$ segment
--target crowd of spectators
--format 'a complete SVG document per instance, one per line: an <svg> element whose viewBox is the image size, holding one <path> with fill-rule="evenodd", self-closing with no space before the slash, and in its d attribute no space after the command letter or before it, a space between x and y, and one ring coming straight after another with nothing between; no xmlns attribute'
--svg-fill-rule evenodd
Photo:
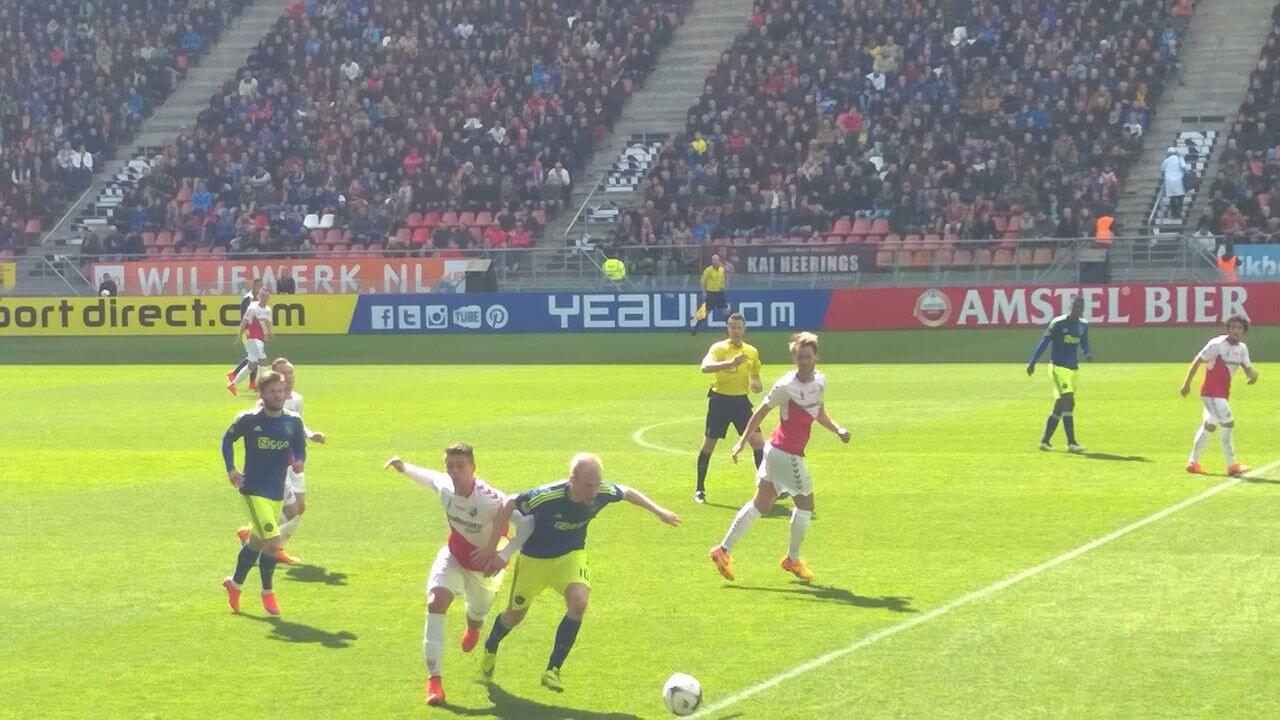
<svg viewBox="0 0 1280 720"><path fill-rule="evenodd" d="M876 242L885 233L935 235L949 240L1089 236L1096 216L1113 206L1126 170L1139 151L1158 98L1177 67L1179 43L1194 10L1191 0L1084 0L919 0L905 4L888 0L756 0L749 27L723 55L687 119L687 132L667 145L643 188L642 204L621 216L612 244L667 246L733 238L740 243L792 238L830 239L831 230L887 221L880 235L864 231L837 241Z"/></svg>
<svg viewBox="0 0 1280 720"><path fill-rule="evenodd" d="M405 0L300 0L292 4L235 77L214 96L195 127L181 134L143 180L131 188L112 219L119 236L159 230L174 240L163 252L252 251L383 252L525 245L567 201L574 176L619 115L630 93L654 68L656 54L669 42L689 0L524 0L462 0L445 4Z"/></svg>
<svg viewBox="0 0 1280 720"><path fill-rule="evenodd" d="M1280 5L1272 14L1273 27L1250 78L1248 90L1225 146L1221 151L1219 167L1215 177L1207 183L1208 197L1199 220L1196 235L1219 240L1215 244L1250 242L1280 243L1280 134L1276 130L1280 125Z"/></svg>
<svg viewBox="0 0 1280 720"><path fill-rule="evenodd" d="M246 0L0 0L0 249L20 248L57 217L90 181L94 168L112 156L114 145L128 137L151 111L175 89L190 63L207 46L216 40L230 19L240 11Z"/></svg>

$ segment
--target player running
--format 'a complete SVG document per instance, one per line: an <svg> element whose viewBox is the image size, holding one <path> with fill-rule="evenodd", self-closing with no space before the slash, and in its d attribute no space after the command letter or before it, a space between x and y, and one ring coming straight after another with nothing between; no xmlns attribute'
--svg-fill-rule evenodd
<svg viewBox="0 0 1280 720"><path fill-rule="evenodd" d="M1233 315L1226 321L1226 334L1212 338L1197 355L1189 368L1180 392L1185 398L1189 393L1192 382L1199 368L1204 365L1206 369L1200 393L1204 407L1202 424L1195 434L1192 451L1185 470L1191 473L1202 474L1206 472L1199 462L1210 433L1221 427L1220 441L1226 462L1228 474L1236 476L1248 473L1252 469L1236 460L1233 440L1234 418L1228 402L1232 378L1237 368L1243 368L1249 385L1256 383L1259 376L1251 363L1248 349L1243 339L1249 328L1249 321L1241 315Z"/></svg>
<svg viewBox="0 0 1280 720"><path fill-rule="evenodd" d="M226 388L233 396L238 394L238 384L251 368L255 368L260 365L265 366L267 362L266 343L273 335L273 329L269 301L271 293L267 288L261 288L258 292L258 300L251 303L245 311L238 330L237 338L234 344L240 344L240 334L244 335L247 365L240 368Z"/></svg>
<svg viewBox="0 0 1280 720"><path fill-rule="evenodd" d="M499 644L525 616L531 603L540 593L549 588L563 595L567 609L556 633L555 642L541 683L552 691L562 691L561 668L575 641L589 600L591 584L585 547L587 526L606 505L623 500L644 508L669 525L678 526L680 518L635 489L602 481L602 464L598 456L580 452L571 459L569 479L533 489L507 500L498 516L488 543L477 555L477 562L491 560L499 538L498 531L516 511L534 518L533 530L515 562L507 609L496 618L486 642L481 671L485 678L493 678Z"/></svg>
<svg viewBox="0 0 1280 720"><path fill-rule="evenodd" d="M257 390L257 365L251 365L246 355L234 369L227 374L227 382L234 382L243 368L249 367L250 390ZM263 282L260 278L253 281L250 290L243 295L240 304L241 318L243 319L251 303L257 300L258 294L263 286ZM238 343L242 343L242 339L238 334Z"/></svg>
<svg viewBox="0 0 1280 720"><path fill-rule="evenodd" d="M282 545L288 543L297 530L301 516L306 511L305 490L305 475L288 468L286 472L286 481L283 511L280 521L281 545L275 556L277 561L286 564L300 564L301 560L288 554ZM271 369L283 378L288 395L283 408L301 417L303 416L303 397L294 390L295 376L295 369L291 362L285 358L279 358L271 363ZM324 433L313 431L304 425L304 434L309 441L322 444L327 441ZM236 533L242 543L247 542L251 529L244 525Z"/></svg>
<svg viewBox="0 0 1280 720"><path fill-rule="evenodd" d="M390 458L383 467L389 467L437 493L444 507L450 529L447 541L438 552L429 572L427 613L424 631L424 659L429 677L426 693L427 705L440 705L446 700L441 678L445 638L445 614L456 595L464 596L467 628L460 641L464 653L470 653L477 643L482 625L491 607L502 580L502 567L520 547L532 528L532 518L516 515L517 536L496 554L499 561L493 569L474 562L475 549L487 543L507 498L475 475L474 453L470 445L458 443L445 449L445 474L403 462L397 455ZM503 523L499 535L505 535L507 528Z"/></svg>
<svg viewBox="0 0 1280 720"><path fill-rule="evenodd" d="M703 444L697 459L697 479L694 500L698 503L706 502L705 481L711 457L719 439L726 438L728 426L732 423L741 437L752 415L752 404L747 393L759 393L762 389L760 374L761 366L758 349L744 342L746 327L745 319L740 313L734 313L726 319L727 338L712 345L701 362L701 372L715 375L709 391ZM760 467L764 443L762 434L758 430L747 438L754 450L756 468Z"/></svg>
<svg viewBox="0 0 1280 720"><path fill-rule="evenodd" d="M1055 403L1047 422L1039 448L1043 451L1052 451L1051 439L1056 430L1060 419L1067 438L1069 453L1083 453L1084 449L1076 440L1074 429L1075 388L1078 370L1078 355L1082 352L1086 359L1091 359L1087 320L1083 320L1084 300L1078 295L1071 299L1070 313L1053 318L1032 355L1026 369L1028 376L1034 376L1036 362L1048 347L1052 346L1050 367Z"/></svg>
<svg viewBox="0 0 1280 720"><path fill-rule="evenodd" d="M793 336L788 348L797 366L778 380L750 419L745 432L733 446L732 455L735 462L747 439L758 430L765 417L775 408L779 408L780 422L771 437L757 471L757 489L754 498L743 505L732 522L722 542L711 550L709 555L723 578L734 580L731 557L732 549L759 517L769 511L782 492L794 497L789 549L781 562L782 569L807 582L814 576L800 557L800 550L814 511L814 494L812 480L804 458L812 424L816 422L834 433L847 445L851 433L828 416L824 405L825 376L816 370L819 343L817 334L802 332Z"/></svg>
<svg viewBox="0 0 1280 720"><path fill-rule="evenodd" d="M262 601L265 610L274 617L281 614L273 589L272 580L281 539L279 523L285 489L286 469L290 467L297 473L303 472L306 453L306 441L301 418L283 407L287 395L283 378L277 373L268 371L259 382L262 406L239 413L222 439L222 452L229 480L239 491L248 509L251 531L248 542L240 549L234 574L223 582L231 608L238 613L242 586L255 562L259 565L262 585ZM245 439L244 473L236 470L234 444L240 437Z"/></svg>

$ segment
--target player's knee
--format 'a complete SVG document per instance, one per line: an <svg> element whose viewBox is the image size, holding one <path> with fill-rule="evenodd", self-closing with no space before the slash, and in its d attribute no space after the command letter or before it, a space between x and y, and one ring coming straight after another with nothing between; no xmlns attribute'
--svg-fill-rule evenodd
<svg viewBox="0 0 1280 720"><path fill-rule="evenodd" d="M1207 422L1203 424L1203 428L1208 432L1212 432L1216 431L1216 425Z"/></svg>
<svg viewBox="0 0 1280 720"><path fill-rule="evenodd" d="M428 612L434 614L441 614L446 612L452 601L453 596L450 591L440 588L434 588L428 591Z"/></svg>
<svg viewBox="0 0 1280 720"><path fill-rule="evenodd" d="M521 609L508 608L502 615L503 622L508 628L512 628L520 623L524 618L527 613L527 608Z"/></svg>
<svg viewBox="0 0 1280 720"><path fill-rule="evenodd" d="M584 615L589 603L589 593L585 592L572 592L566 593L566 613L571 617L577 619L581 619Z"/></svg>
<svg viewBox="0 0 1280 720"><path fill-rule="evenodd" d="M1069 412L1074 409L1075 399L1073 393L1066 393L1061 397L1060 401L1061 410L1064 412Z"/></svg>
<svg viewBox="0 0 1280 720"><path fill-rule="evenodd" d="M263 541L262 552L271 553L276 553L282 546L283 540L282 536L278 535Z"/></svg>
<svg viewBox="0 0 1280 720"><path fill-rule="evenodd" d="M306 508L306 503L303 495L295 495L294 512L294 517L299 516L305 512Z"/></svg>
<svg viewBox="0 0 1280 720"><path fill-rule="evenodd" d="M709 436L705 436L704 439L701 450L705 453L709 453L713 452L719 439Z"/></svg>
<svg viewBox="0 0 1280 720"><path fill-rule="evenodd" d="M794 504L797 509L805 511L813 511L815 508L814 496L811 494L804 496L796 496L794 499Z"/></svg>
<svg viewBox="0 0 1280 720"><path fill-rule="evenodd" d="M1232 422L1224 422L1220 425L1224 428L1230 429L1234 427L1234 421L1230 421Z"/></svg>

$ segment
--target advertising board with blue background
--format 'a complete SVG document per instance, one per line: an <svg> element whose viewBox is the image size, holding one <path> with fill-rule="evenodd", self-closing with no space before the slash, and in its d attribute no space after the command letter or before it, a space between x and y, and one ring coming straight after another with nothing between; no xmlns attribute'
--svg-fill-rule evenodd
<svg viewBox="0 0 1280 720"><path fill-rule="evenodd" d="M688 331L691 318L702 300L695 292L634 292L566 293L506 293L453 295L419 294L360 295L350 327L350 333L418 333L521 332L540 333L594 331ZM795 290L791 291L744 291L732 293L733 308L744 315L749 327L765 329L821 328L829 304L831 290ZM711 327L723 326L723 318L715 317Z"/></svg>
<svg viewBox="0 0 1280 720"><path fill-rule="evenodd" d="M1238 259L1237 272L1238 278L1242 281L1280 281L1280 244L1257 244L1255 245L1235 245L1234 250Z"/></svg>

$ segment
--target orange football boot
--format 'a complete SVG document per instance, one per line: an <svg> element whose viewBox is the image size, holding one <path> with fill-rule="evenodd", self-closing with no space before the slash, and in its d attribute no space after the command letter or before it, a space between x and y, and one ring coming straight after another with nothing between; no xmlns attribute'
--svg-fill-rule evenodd
<svg viewBox="0 0 1280 720"><path fill-rule="evenodd" d="M1253 468L1242 463L1238 462L1228 467L1227 471L1230 476L1241 476L1251 472Z"/></svg>
<svg viewBox="0 0 1280 720"><path fill-rule="evenodd" d="M1192 461L1187 463L1186 468L1186 472L1194 474L1206 474L1206 471L1199 462Z"/></svg>
<svg viewBox="0 0 1280 720"><path fill-rule="evenodd" d="M287 553L284 548L280 548L275 555L277 562L290 565L295 565L302 564L301 560Z"/></svg>
<svg viewBox="0 0 1280 720"><path fill-rule="evenodd" d="M281 610L274 592L264 592L262 595L262 601L264 609L268 614L277 617L281 615Z"/></svg>
<svg viewBox="0 0 1280 720"><path fill-rule="evenodd" d="M802 560L798 560L793 563L788 557L784 556L780 564L781 568L803 581L809 581L813 579L813 574L806 566Z"/></svg>
<svg viewBox="0 0 1280 720"><path fill-rule="evenodd" d="M238 396L238 389L235 384L229 384L226 386L230 394L234 396Z"/></svg>
<svg viewBox="0 0 1280 720"><path fill-rule="evenodd" d="M436 706L445 703L445 694L440 676L433 676L428 679L426 698L426 703L430 706Z"/></svg>
<svg viewBox="0 0 1280 720"><path fill-rule="evenodd" d="M237 613L239 612L240 597L242 592L241 588L236 584L232 578L228 577L223 581L222 585L226 590L228 603L233 611Z"/></svg>
<svg viewBox="0 0 1280 720"><path fill-rule="evenodd" d="M479 631L468 626L461 639L461 648L464 653L468 653L472 651L478 642L480 636Z"/></svg>
<svg viewBox="0 0 1280 720"><path fill-rule="evenodd" d="M709 556L722 576L728 580L733 581L735 578L729 553L721 546L717 546L710 551Z"/></svg>
<svg viewBox="0 0 1280 720"><path fill-rule="evenodd" d="M243 526L237 530L235 534L243 545L248 543L251 535L251 530L249 526Z"/></svg>

